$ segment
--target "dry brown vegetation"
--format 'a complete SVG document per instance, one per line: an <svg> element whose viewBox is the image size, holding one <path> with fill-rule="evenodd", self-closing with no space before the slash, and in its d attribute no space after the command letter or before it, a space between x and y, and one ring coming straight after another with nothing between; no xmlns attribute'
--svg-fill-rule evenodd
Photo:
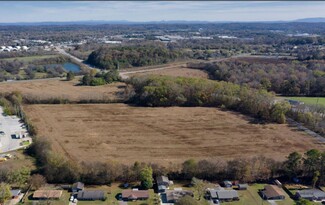
<svg viewBox="0 0 325 205"><path fill-rule="evenodd" d="M142 72L134 74L130 74L129 76L134 76L153 75L165 75L179 77L185 77L204 78L208 78L208 74L205 72L201 70L191 69L184 66L178 66L174 67L167 67L163 69L159 70L154 70L146 72Z"/></svg>
<svg viewBox="0 0 325 205"><path fill-rule="evenodd" d="M53 148L57 151L65 154L75 161L107 161L112 160L124 163L132 163L136 161L152 162L165 164L169 162L182 162L188 158L201 159L230 159L240 157L250 157L260 155L264 155L275 159L282 160L290 153L294 151L303 152L312 148L324 150L324 145L317 144L316 140L302 132L296 131L287 125L271 124L264 125L251 123L247 118L237 113L227 112L214 108L194 107L196 108L184 107L155 108L133 107L123 104L98 104L70 105L27 105L23 107L38 131L38 136L47 138L53 142Z"/></svg>
<svg viewBox="0 0 325 205"><path fill-rule="evenodd" d="M68 99L71 101L87 100L92 99L96 100L109 99L117 99L117 93L123 91L124 83L115 83L107 85L94 87L90 86L78 86L78 77L72 81L66 81L63 79L44 79L40 80L24 81L8 82L0 83L0 93L5 92L20 91L25 97L42 100L46 99L57 98Z"/></svg>

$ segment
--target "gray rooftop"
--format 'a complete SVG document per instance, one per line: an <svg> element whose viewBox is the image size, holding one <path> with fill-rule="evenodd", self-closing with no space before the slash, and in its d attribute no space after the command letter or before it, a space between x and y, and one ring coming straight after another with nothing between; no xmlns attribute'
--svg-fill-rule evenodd
<svg viewBox="0 0 325 205"><path fill-rule="evenodd" d="M225 199L229 199L238 198L238 192L234 190L226 190L214 189L210 189L210 194L212 198Z"/></svg>
<svg viewBox="0 0 325 205"><path fill-rule="evenodd" d="M158 176L156 179L157 183L159 183L164 182L169 183L169 178L165 176Z"/></svg>
<svg viewBox="0 0 325 205"><path fill-rule="evenodd" d="M325 192L322 191L318 189L305 189L307 190L303 190L297 191L297 195L298 194L303 198L311 198L315 197L317 198L321 198L325 197Z"/></svg>
<svg viewBox="0 0 325 205"><path fill-rule="evenodd" d="M72 189L83 189L84 187L84 183L80 182L77 182L72 185Z"/></svg>
<svg viewBox="0 0 325 205"><path fill-rule="evenodd" d="M89 199L91 198L96 199L101 199L105 197L105 195L104 191L96 190L92 190L88 191L79 191L77 197L77 199Z"/></svg>

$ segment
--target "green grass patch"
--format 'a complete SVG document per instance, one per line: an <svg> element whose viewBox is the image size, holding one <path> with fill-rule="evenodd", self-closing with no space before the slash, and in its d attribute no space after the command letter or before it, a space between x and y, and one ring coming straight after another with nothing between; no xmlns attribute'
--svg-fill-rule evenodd
<svg viewBox="0 0 325 205"><path fill-rule="evenodd" d="M28 141L23 141L19 144L21 144L21 146L25 146L30 145L30 141L26 140Z"/></svg>
<svg viewBox="0 0 325 205"><path fill-rule="evenodd" d="M57 57L60 55L44 55L40 56L34 56L20 57L8 58L0 59L1 60L8 61L12 61L17 60L25 62L30 62L34 60L42 59L51 58Z"/></svg>
<svg viewBox="0 0 325 205"><path fill-rule="evenodd" d="M303 102L308 105L316 105L316 104L325 106L325 97L285 97L283 98L288 99L295 100Z"/></svg>

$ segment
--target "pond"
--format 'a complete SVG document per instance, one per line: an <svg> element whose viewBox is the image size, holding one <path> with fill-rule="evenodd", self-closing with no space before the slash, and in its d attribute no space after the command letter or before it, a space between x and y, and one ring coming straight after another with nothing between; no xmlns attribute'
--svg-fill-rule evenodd
<svg viewBox="0 0 325 205"><path fill-rule="evenodd" d="M64 63L63 66L64 69L68 71L77 72L79 72L81 69L79 65L72 63Z"/></svg>
<svg viewBox="0 0 325 205"><path fill-rule="evenodd" d="M45 65L51 68L57 67L58 66L62 66L64 69L65 70L69 72L70 71L76 73L80 72L81 70L80 66L76 64L68 62L67 63L61 64L53 64Z"/></svg>

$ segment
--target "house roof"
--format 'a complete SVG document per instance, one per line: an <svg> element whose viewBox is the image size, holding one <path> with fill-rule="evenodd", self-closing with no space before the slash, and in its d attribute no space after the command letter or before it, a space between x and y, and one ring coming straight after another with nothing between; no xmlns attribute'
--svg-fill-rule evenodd
<svg viewBox="0 0 325 205"><path fill-rule="evenodd" d="M165 176L158 176L156 179L157 183L163 183L161 182L169 183L169 178Z"/></svg>
<svg viewBox="0 0 325 205"><path fill-rule="evenodd" d="M166 197L167 201L176 201L182 197L187 196L185 195L192 196L193 196L193 192L192 191L184 190L167 190L166 193Z"/></svg>
<svg viewBox="0 0 325 205"><path fill-rule="evenodd" d="M149 194L148 190L133 190L127 189L129 190L123 190L122 193L122 198L128 198L132 199L143 198L149 198Z"/></svg>
<svg viewBox="0 0 325 205"><path fill-rule="evenodd" d="M297 195L298 194L303 198L324 198L325 196L325 192L322 191L318 189L307 189L303 190L297 191Z"/></svg>
<svg viewBox="0 0 325 205"><path fill-rule="evenodd" d="M100 199L104 198L105 194L104 191L98 190L91 190L87 191L79 191L77 197L77 199L92 199L92 198L96 199Z"/></svg>
<svg viewBox="0 0 325 205"><path fill-rule="evenodd" d="M72 185L72 189L83 189L84 187L84 183L80 182L77 182Z"/></svg>
<svg viewBox="0 0 325 205"><path fill-rule="evenodd" d="M33 197L34 198L60 198L62 194L62 190L38 190L34 192Z"/></svg>
<svg viewBox="0 0 325 205"><path fill-rule="evenodd" d="M274 185L267 185L263 188L266 190L262 191L264 195L268 198L270 198L280 196L284 196L284 194L282 190L278 187Z"/></svg>
<svg viewBox="0 0 325 205"><path fill-rule="evenodd" d="M238 198L238 192L234 190L216 189L210 189L210 194L212 198L225 199L229 199Z"/></svg>

